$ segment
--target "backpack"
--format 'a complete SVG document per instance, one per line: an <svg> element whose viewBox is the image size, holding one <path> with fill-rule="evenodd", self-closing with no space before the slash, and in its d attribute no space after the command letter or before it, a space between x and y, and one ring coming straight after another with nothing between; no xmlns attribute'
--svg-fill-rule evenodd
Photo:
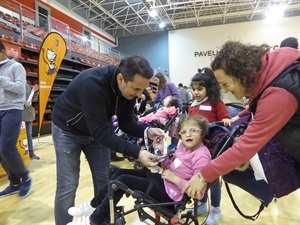
<svg viewBox="0 0 300 225"><path fill-rule="evenodd" d="M300 58L290 66L284 71L274 80L254 99L249 107L249 111L255 114L257 103L263 92L270 86L283 88L293 94L296 98L298 102L298 110L289 121L275 136L279 141L283 145L288 149L293 157L300 163L300 103Z"/></svg>

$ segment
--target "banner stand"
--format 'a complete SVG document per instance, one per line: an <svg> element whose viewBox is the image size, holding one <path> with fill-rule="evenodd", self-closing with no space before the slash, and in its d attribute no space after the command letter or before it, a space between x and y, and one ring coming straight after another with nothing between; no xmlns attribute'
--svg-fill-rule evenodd
<svg viewBox="0 0 300 225"><path fill-rule="evenodd" d="M38 139L38 142L34 144L33 145L33 146L37 146L45 144L49 145L53 145L53 142L52 141L50 142L45 141L47 142L40 142L40 134L39 132L37 137L38 137L37 141Z"/></svg>

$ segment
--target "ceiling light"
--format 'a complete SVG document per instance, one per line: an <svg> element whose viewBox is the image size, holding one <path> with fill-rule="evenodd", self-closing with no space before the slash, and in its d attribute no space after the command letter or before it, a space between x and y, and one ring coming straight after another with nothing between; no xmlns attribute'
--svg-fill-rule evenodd
<svg viewBox="0 0 300 225"><path fill-rule="evenodd" d="M156 10L150 10L149 13L150 16L154 18L154 16L155 18L158 14Z"/></svg>
<svg viewBox="0 0 300 225"><path fill-rule="evenodd" d="M162 29L165 28L166 25L165 22L164 23L163 21L159 23L159 27Z"/></svg>
<svg viewBox="0 0 300 225"><path fill-rule="evenodd" d="M283 12L284 14L285 7L277 5L278 6L273 6L267 11L266 12L266 21L269 23L275 23L279 21L283 16Z"/></svg>

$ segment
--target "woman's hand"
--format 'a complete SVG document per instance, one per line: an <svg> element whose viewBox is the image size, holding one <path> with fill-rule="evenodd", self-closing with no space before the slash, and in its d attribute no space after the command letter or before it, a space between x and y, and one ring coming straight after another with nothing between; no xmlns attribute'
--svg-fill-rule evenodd
<svg viewBox="0 0 300 225"><path fill-rule="evenodd" d="M231 119L223 119L222 121L224 122L224 126L227 127L231 125Z"/></svg>
<svg viewBox="0 0 300 225"><path fill-rule="evenodd" d="M188 193L186 194L192 198L200 198L201 194L201 191L206 184L207 183L203 178L200 173L196 173L198 174L195 174L183 188L182 191L182 193Z"/></svg>

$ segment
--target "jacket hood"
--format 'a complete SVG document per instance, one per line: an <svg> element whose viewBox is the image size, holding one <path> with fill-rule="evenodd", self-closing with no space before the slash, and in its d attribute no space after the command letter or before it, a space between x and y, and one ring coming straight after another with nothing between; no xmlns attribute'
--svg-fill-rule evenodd
<svg viewBox="0 0 300 225"><path fill-rule="evenodd" d="M0 66L7 67L5 66L10 66L16 62L17 61L11 60L9 60L3 64L0 64Z"/></svg>
<svg viewBox="0 0 300 225"><path fill-rule="evenodd" d="M289 48L279 48L279 49L272 51L269 52L262 56L261 60L262 62L262 68L257 75L257 82L251 99L255 98L258 95L279 75L287 68L292 64L298 59L300 58L300 53L297 49Z"/></svg>

